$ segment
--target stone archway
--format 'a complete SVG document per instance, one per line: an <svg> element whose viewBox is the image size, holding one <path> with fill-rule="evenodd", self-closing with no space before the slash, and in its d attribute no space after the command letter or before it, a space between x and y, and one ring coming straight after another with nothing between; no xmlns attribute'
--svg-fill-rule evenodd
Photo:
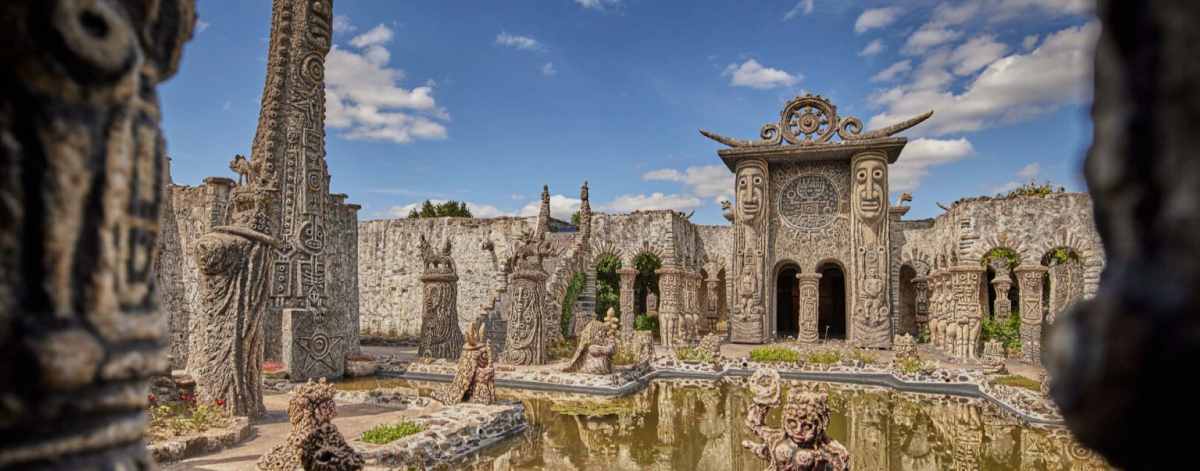
<svg viewBox="0 0 1200 471"><path fill-rule="evenodd" d="M818 265L816 272L821 275L818 285L818 306L817 321L818 335L823 339L849 339L849 328L848 305L846 279L846 272L840 263L833 261L826 261Z"/></svg>
<svg viewBox="0 0 1200 471"><path fill-rule="evenodd" d="M774 328L776 338L795 338L799 335L800 327L799 321L800 313L800 302L799 281L797 277L800 273L799 265L791 262L784 262L776 271L774 287L775 311Z"/></svg>

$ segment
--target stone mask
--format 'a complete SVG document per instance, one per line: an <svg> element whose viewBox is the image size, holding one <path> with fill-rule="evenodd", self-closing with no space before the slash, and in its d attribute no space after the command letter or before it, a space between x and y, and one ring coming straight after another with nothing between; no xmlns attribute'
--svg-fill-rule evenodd
<svg viewBox="0 0 1200 471"><path fill-rule="evenodd" d="M853 175L855 184L854 193L855 205L858 209L861 219L872 222L882 216L886 206L886 162L881 158L872 156L859 159L855 165Z"/></svg>
<svg viewBox="0 0 1200 471"><path fill-rule="evenodd" d="M765 199L765 173L762 168L755 166L746 166L739 171L737 182L737 204L738 212L744 222L752 222L757 221Z"/></svg>

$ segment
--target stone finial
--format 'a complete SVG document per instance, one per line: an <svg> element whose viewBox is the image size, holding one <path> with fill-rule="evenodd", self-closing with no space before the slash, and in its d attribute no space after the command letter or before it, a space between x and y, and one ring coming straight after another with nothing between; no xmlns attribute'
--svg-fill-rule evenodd
<svg viewBox="0 0 1200 471"><path fill-rule="evenodd" d="M816 145L828 142L835 134L845 141L860 141L888 137L910 128L926 120L933 115L932 111L882 129L862 133L863 126L860 120L854 117L838 118L837 107L831 104L828 98L807 94L790 101L780 113L781 118L778 123L767 123L760 130L761 140L744 140L731 138L700 129L701 134L715 141L735 148L750 147L765 147L781 145L785 142L796 145Z"/></svg>

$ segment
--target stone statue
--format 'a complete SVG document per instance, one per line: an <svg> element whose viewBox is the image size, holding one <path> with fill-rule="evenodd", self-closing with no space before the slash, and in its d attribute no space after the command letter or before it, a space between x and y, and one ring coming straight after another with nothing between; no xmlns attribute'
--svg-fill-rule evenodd
<svg viewBox="0 0 1200 471"><path fill-rule="evenodd" d="M242 155L239 154L235 156L234 160L229 163L229 168L238 175L237 185L241 185L245 183L249 180L249 176L251 172L249 161Z"/></svg>
<svg viewBox="0 0 1200 471"><path fill-rule="evenodd" d="M830 412L827 395L822 392L803 391L798 387L792 388L782 414L782 430L765 425L765 418L769 410L780 405L782 386L778 373L769 369L759 369L750 380L751 388L755 395L747 414L746 425L763 443L743 441L742 446L770 464L769 470L794 470L799 471L850 470L850 456L846 448L826 434L830 419Z"/></svg>
<svg viewBox="0 0 1200 471"><path fill-rule="evenodd" d="M1002 375L1007 374L1006 363L1005 365L1006 356L1005 349L1002 343L994 339L984 342L982 370L984 374L991 375Z"/></svg>
<svg viewBox="0 0 1200 471"><path fill-rule="evenodd" d="M734 241L735 249L734 272L738 277L734 287L735 306L730 328L730 341L744 343L760 343L766 338L763 303L764 297L762 288L766 249L768 201L768 165L764 160L755 159L740 162L736 168Z"/></svg>
<svg viewBox="0 0 1200 471"><path fill-rule="evenodd" d="M648 366L652 364L655 358L654 339L653 333L649 331L634 331L633 341L636 357L636 363L641 366Z"/></svg>
<svg viewBox="0 0 1200 471"><path fill-rule="evenodd" d="M286 443L275 447L257 461L257 469L264 471L293 471L301 469L360 470L364 465L364 459L347 444L331 421L336 417L335 390L331 384L310 381L293 389L287 409L292 426Z"/></svg>
<svg viewBox="0 0 1200 471"><path fill-rule="evenodd" d="M851 338L853 344L862 347L885 348L892 339L888 286L883 277L887 272L889 239L888 235L888 220L885 216L888 207L887 194L887 157L877 151L865 151L855 155L851 160L852 202L854 226L854 243L857 247L854 274L858 291L854 308L854 323Z"/></svg>
<svg viewBox="0 0 1200 471"><path fill-rule="evenodd" d="M264 339L263 318L267 306L268 266L271 251L280 247L281 243L270 235L270 222L267 207L276 198L277 190L258 186L258 175L251 174L247 185L240 186L231 191L227 211L228 224L216 227L195 242L193 252L199 271L199 304L197 309L196 326L191 341L188 369L196 381L197 396L207 402L222 398L229 412L256 420L266 413L262 398L262 365L264 357Z"/></svg>
<svg viewBox="0 0 1200 471"><path fill-rule="evenodd" d="M649 292L646 297L646 301L647 317L658 317L658 296L653 292Z"/></svg>
<svg viewBox="0 0 1200 471"><path fill-rule="evenodd" d="M568 373L579 372L589 374L605 375L613 373L614 369L613 360L617 348L616 341L616 331L618 327L613 309L609 308L605 321L593 320L587 324L579 338L577 349L574 355L563 371Z"/></svg>
<svg viewBox="0 0 1200 471"><path fill-rule="evenodd" d="M0 469L150 469L144 443L147 380L169 369L169 314L161 309L155 271L160 243L168 168L159 121L173 113L159 108L157 85L175 75L185 42L191 38L196 18L193 0L70 2L7 0L0 3L0 110L0 307L0 398Z"/></svg>
<svg viewBox="0 0 1200 471"><path fill-rule="evenodd" d="M905 334L896 336L893 342L894 359L898 360L909 359L921 360L916 348L917 341L909 334Z"/></svg>
<svg viewBox="0 0 1200 471"><path fill-rule="evenodd" d="M447 239L440 253L434 251L423 235L420 235L418 246L424 269L421 280L424 285L423 313L421 319L421 336L418 357L423 357L427 351L432 358L457 359L463 344L463 336L460 330L457 309L457 276L449 239Z"/></svg>
<svg viewBox="0 0 1200 471"><path fill-rule="evenodd" d="M446 405L452 405L464 402L490 404L495 401L494 388L494 378L495 374L492 362L493 355L491 343L485 340L485 325L480 324L477 330L469 327L466 339L466 343L462 348L462 352L458 359L457 370L452 382L434 393L432 397Z"/></svg>
<svg viewBox="0 0 1200 471"><path fill-rule="evenodd" d="M542 265L543 257L549 253L549 246L538 236L528 237L516 252L513 272L509 289L511 311L508 318L504 362L515 365L539 365L547 363L547 329L557 329L558 326L546 325L545 306L545 282L547 275Z"/></svg>
<svg viewBox="0 0 1200 471"><path fill-rule="evenodd" d="M714 333L708 333L700 341L696 349L697 352L703 354L708 354L717 359L721 359L721 350L722 338Z"/></svg>

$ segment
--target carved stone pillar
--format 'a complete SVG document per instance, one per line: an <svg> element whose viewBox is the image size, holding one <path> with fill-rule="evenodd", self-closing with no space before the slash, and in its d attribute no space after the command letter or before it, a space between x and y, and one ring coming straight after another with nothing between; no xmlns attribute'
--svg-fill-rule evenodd
<svg viewBox="0 0 1200 471"><path fill-rule="evenodd" d="M917 276L912 281L915 293L914 306L915 310L914 314L918 333L926 329L929 319L929 281L927 277L921 276Z"/></svg>
<svg viewBox="0 0 1200 471"><path fill-rule="evenodd" d="M1022 343L1022 361L1029 364L1040 364L1041 350L1041 338L1043 311L1043 280L1048 268L1038 265L1020 265L1014 270L1019 284L1020 310L1021 322L1020 332Z"/></svg>
<svg viewBox="0 0 1200 471"><path fill-rule="evenodd" d="M1012 284L1012 280L1009 274L1010 267L1007 259L1001 258L994 258L989 262L989 266L994 270L995 276L992 282L995 292L995 298L993 308L993 315L996 320L1002 324L1006 324L1011 315L1012 306L1008 296Z"/></svg>
<svg viewBox="0 0 1200 471"><path fill-rule="evenodd" d="M948 332L952 332L954 341L951 346L950 355L960 358L974 359L978 357L979 339L982 327L983 311L979 301L981 282L985 277L986 272L985 268L974 266L951 268L953 279L953 316L949 323Z"/></svg>
<svg viewBox="0 0 1200 471"><path fill-rule="evenodd" d="M705 280L706 292L706 313L705 311L706 325L705 329L709 333L716 332L719 319L719 296L720 280L714 276Z"/></svg>
<svg viewBox="0 0 1200 471"><path fill-rule="evenodd" d="M192 0L75 2L8 0L0 4L0 129L0 305L0 469L148 469L152 465L144 444L147 378L167 371L170 351L168 314L161 310L154 269L158 255L168 167L159 122L162 116L155 87L176 72L183 44L192 36L195 14Z"/></svg>
<svg viewBox="0 0 1200 471"><path fill-rule="evenodd" d="M659 303L658 295L653 292L649 292L651 293L647 293L646 302L646 315L649 317L659 317L659 313L658 309ZM660 282L661 285L661 279Z"/></svg>
<svg viewBox="0 0 1200 471"><path fill-rule="evenodd" d="M851 286L852 292L853 320L850 338L853 344L862 347L886 348L891 346L892 338L888 273L890 239L887 214L888 210L887 157L880 151L865 151L857 154L851 159L852 203L852 242L854 249L854 264L848 275L853 277Z"/></svg>
<svg viewBox="0 0 1200 471"><path fill-rule="evenodd" d="M768 167L766 161L753 159L739 162L736 172L735 190L736 198L734 232L734 306L730 320L731 330L730 340L735 343L763 343L769 334L769 324L765 318L765 257L768 245L768 216L769 212L768 183Z"/></svg>
<svg viewBox="0 0 1200 471"><path fill-rule="evenodd" d="M422 234L418 242L418 249L423 267L421 279L423 286L423 309L420 328L421 334L418 357L422 358L427 355L432 358L457 359L463 347L464 337L459 324L457 309L457 275L454 261L451 255L451 245L449 239L446 240L440 253L434 250Z"/></svg>
<svg viewBox="0 0 1200 471"><path fill-rule="evenodd" d="M620 317L620 322L622 337L627 339L632 334L636 315L634 305L634 286L638 270L631 268L620 268L615 271L620 276L619 297L619 303L621 312Z"/></svg>
<svg viewBox="0 0 1200 471"><path fill-rule="evenodd" d="M510 294L510 311L507 321L507 332L504 357L506 363L517 365L544 365L548 359L547 346L547 329L559 329L558 325L546 325L545 281L548 276L542 265L543 257L549 253L550 247L538 236L534 236L517 249L511 283L508 290Z"/></svg>
<svg viewBox="0 0 1200 471"><path fill-rule="evenodd" d="M656 270L656 274L660 275L659 282L659 290L661 297L659 310L660 324L660 333L663 345L672 346L676 338L681 312L680 299L682 279L682 271L676 268L669 267Z"/></svg>
<svg viewBox="0 0 1200 471"><path fill-rule="evenodd" d="M801 273L796 275L799 281L799 326L798 341L808 343L815 343L819 341L819 284L822 275L818 273Z"/></svg>

